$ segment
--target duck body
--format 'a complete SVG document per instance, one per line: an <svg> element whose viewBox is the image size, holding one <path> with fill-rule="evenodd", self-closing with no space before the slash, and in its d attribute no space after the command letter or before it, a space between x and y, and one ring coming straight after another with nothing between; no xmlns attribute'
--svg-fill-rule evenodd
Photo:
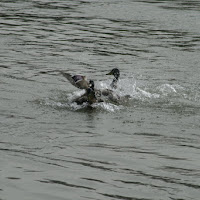
<svg viewBox="0 0 200 200"><path fill-rule="evenodd" d="M112 89L116 89L117 87L117 83L120 76L120 72L118 68L116 68L112 69L108 74L105 75L113 75L114 77L112 82L110 86L111 86Z"/></svg>
<svg viewBox="0 0 200 200"><path fill-rule="evenodd" d="M86 95L85 94L73 100L72 102L74 102L79 105L81 105L85 103L87 103L88 99Z"/></svg>
<svg viewBox="0 0 200 200"><path fill-rule="evenodd" d="M120 100L120 96L117 94L112 90L108 89L104 89L103 91L102 89L101 95L102 93L102 97L104 97L110 101L116 103Z"/></svg>
<svg viewBox="0 0 200 200"><path fill-rule="evenodd" d="M96 90L94 88L94 82L95 81L91 80L89 82L89 87L87 88L85 93L81 96L75 99L73 102L75 102L79 105L82 105L84 103L88 103L90 105L94 103L103 102L103 100L97 97L96 94Z"/></svg>

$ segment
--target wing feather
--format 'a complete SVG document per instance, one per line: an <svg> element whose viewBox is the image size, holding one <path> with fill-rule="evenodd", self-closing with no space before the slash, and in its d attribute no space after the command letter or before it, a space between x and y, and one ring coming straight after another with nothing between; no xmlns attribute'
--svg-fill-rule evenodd
<svg viewBox="0 0 200 200"><path fill-rule="evenodd" d="M89 87L89 83L86 81L86 77L85 76L77 75L72 76L71 74L67 73L65 73L61 71L60 73L66 78L67 78L67 79L71 84L80 89L87 89Z"/></svg>

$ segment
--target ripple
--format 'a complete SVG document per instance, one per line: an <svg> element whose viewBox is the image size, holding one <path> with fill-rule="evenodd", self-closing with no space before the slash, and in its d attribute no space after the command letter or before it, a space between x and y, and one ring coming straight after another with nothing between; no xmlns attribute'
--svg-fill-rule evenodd
<svg viewBox="0 0 200 200"><path fill-rule="evenodd" d="M90 190L96 190L93 188L84 186L73 184L68 183L63 181L58 180L54 180L48 179L46 180L39 180L39 182L44 183L58 184L61 185L68 187L85 189Z"/></svg>
<svg viewBox="0 0 200 200"><path fill-rule="evenodd" d="M103 193L99 193L102 195L106 197L110 197L115 199L130 200L151 200L148 198L143 198L131 197L118 195Z"/></svg>
<svg viewBox="0 0 200 200"><path fill-rule="evenodd" d="M74 1L51 0L18 1L0 0L1 20L0 54L1 60L0 68L1 98L0 119L1 127L0 142L2 185L1 193L3 199L12 199L14 193L19 200L27 197L34 199L122 199L126 200L173 199L199 199L200 178L199 165L200 117L199 56L200 30L196 23L199 19L199 2L194 0L190 1L167 0L117 1L80 0ZM121 98L118 102L111 102L108 98L103 102L91 105L84 104L80 106L72 101L78 97L85 92L75 88L58 75L59 70L80 73L93 78L96 87L100 89L109 89L112 78L104 75L115 66L121 71L117 89L113 92Z"/></svg>
<svg viewBox="0 0 200 200"><path fill-rule="evenodd" d="M22 178L16 177L6 177L7 179L14 180L20 180Z"/></svg>

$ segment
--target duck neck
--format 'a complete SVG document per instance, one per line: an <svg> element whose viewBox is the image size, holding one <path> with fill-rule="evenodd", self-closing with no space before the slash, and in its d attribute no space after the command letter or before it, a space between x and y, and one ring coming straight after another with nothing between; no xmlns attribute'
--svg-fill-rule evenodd
<svg viewBox="0 0 200 200"><path fill-rule="evenodd" d="M114 78L111 84L111 87L116 89L117 87L118 77L114 77Z"/></svg>
<svg viewBox="0 0 200 200"><path fill-rule="evenodd" d="M96 102L97 100L94 90L91 88L89 88L88 91L88 96L87 94L88 100L86 101L90 104L92 104Z"/></svg>

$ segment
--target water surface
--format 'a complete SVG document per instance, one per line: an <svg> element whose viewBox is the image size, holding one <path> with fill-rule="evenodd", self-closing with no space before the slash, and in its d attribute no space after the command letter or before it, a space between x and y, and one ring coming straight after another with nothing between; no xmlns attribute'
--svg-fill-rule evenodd
<svg viewBox="0 0 200 200"><path fill-rule="evenodd" d="M128 0L118 1L104 0L100 1L92 0L65 1L57 0L12 1L4 0L0 2L0 72L0 104L0 200L20 199L53 199L80 199L111 200L115 199L134 200L199 200L200 190L200 88L199 76L200 12L200 2L195 0L189 1L180 0L175 1L165 0L138 1ZM67 71L73 74L82 74L94 80L97 88L109 88L112 78L105 75L114 67L120 68L121 75L116 93L121 96L129 95L128 99L118 103L108 102L96 104L90 109L70 103L70 99L82 92L70 84L58 71Z"/></svg>

